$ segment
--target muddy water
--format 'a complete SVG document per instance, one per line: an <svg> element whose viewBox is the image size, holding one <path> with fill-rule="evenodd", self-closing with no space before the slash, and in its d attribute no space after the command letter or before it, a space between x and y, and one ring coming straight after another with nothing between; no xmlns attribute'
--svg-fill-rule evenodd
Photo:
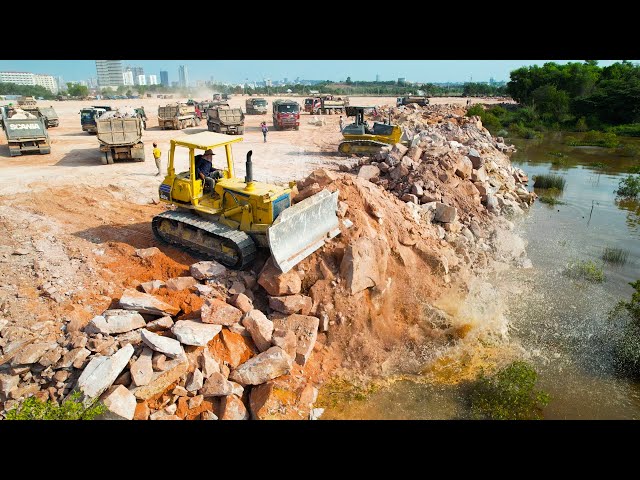
<svg viewBox="0 0 640 480"><path fill-rule="evenodd" d="M633 289L627 283L640 278L640 205L636 202L617 202L613 192L630 167L638 163L638 159L616 156L607 149L595 147L572 147L564 145L562 134L554 134L542 140L513 140L519 150L512 158L512 162L527 172L530 179L537 174L554 173L565 177L566 187L558 198L566 204L552 206L536 201L530 212L516 222L515 232L527 242L527 254L534 268L524 269L511 268L483 279L496 288L509 332L499 344L505 355L494 355L491 360L502 363L515 352L535 365L539 375L538 385L552 396L544 412L545 419L640 419L640 383L617 376L613 368L612 349L620 329L607 319L607 314L620 299L628 300ZM462 419L471 417L466 392L470 383L465 381L450 385L441 375L437 378L427 376L395 382L359 401L343 402L327 409L323 418L382 419ZM571 260L591 260L603 266L606 279L602 284L569 279L562 272ZM629 251L628 262L622 266L605 265L601 258L604 247L616 247ZM465 348L467 352L480 346L469 341ZM563 152L565 157L553 156L550 152ZM638 139L627 139L639 145Z"/></svg>

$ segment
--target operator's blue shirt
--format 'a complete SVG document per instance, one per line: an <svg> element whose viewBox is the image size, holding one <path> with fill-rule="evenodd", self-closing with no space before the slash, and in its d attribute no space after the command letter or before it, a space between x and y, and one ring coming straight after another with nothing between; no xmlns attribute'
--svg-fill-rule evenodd
<svg viewBox="0 0 640 480"><path fill-rule="evenodd" d="M200 173L203 173L205 177L209 176L212 171L215 170L212 165L212 162L208 162L202 155L197 155L195 160L196 170L196 177L200 179Z"/></svg>

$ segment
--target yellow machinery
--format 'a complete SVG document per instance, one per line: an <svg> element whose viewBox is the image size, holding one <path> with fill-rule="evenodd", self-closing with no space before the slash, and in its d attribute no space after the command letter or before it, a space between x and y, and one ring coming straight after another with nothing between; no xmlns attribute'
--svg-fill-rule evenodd
<svg viewBox="0 0 640 480"><path fill-rule="evenodd" d="M152 223L154 233L161 241L181 247L207 257L211 257L230 268L241 269L250 264L255 258L257 246L269 248L275 263L284 273L323 245L325 241L339 234L337 211L338 192L322 191L292 206L291 201L291 188L295 182L286 187L253 181L251 150L247 153L245 178L236 178L231 144L242 141L242 137L209 132L202 133L180 136L171 140L167 174L159 189L160 200L178 207L174 210L168 210L154 217ZM208 179L205 183L197 177L195 166L195 150L212 149L215 155L213 162L215 169L218 158L226 157L226 165L219 180ZM179 146L188 150L189 170L176 174L174 160Z"/></svg>
<svg viewBox="0 0 640 480"><path fill-rule="evenodd" d="M345 108L348 117L355 116L355 122L344 127L342 134L345 140L339 144L338 151L343 154L374 155L379 152L381 148L388 145L392 145L400 141L402 134L401 128L397 125L392 125L389 123L374 122L371 128L364 119L364 110L371 109L375 107L365 107L349 106Z"/></svg>

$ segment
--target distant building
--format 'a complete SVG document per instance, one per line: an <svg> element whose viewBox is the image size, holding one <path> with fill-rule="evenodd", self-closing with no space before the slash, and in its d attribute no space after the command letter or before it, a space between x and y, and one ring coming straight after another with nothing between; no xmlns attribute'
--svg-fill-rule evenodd
<svg viewBox="0 0 640 480"><path fill-rule="evenodd" d="M66 91L66 85L64 82L63 76L57 76L56 78L56 82L58 89L59 92L64 91Z"/></svg>
<svg viewBox="0 0 640 480"><path fill-rule="evenodd" d="M150 85L154 85L158 84L157 80L157 76L152 74L148 76L148 84Z"/></svg>
<svg viewBox="0 0 640 480"><path fill-rule="evenodd" d="M122 62L121 60L96 60L96 65L98 84L101 87L115 87L124 85Z"/></svg>
<svg viewBox="0 0 640 480"><path fill-rule="evenodd" d="M146 78L144 74L140 75L139 74L136 78L136 85L142 86L146 85Z"/></svg>
<svg viewBox="0 0 640 480"><path fill-rule="evenodd" d="M88 80L88 84L89 88L96 88L97 86L97 78L95 77L90 77Z"/></svg>
<svg viewBox="0 0 640 480"><path fill-rule="evenodd" d="M169 87L169 82L168 71L160 71L160 83L165 87Z"/></svg>
<svg viewBox="0 0 640 480"><path fill-rule="evenodd" d="M268 87L272 87L272 82L270 78L266 78L268 79L265 79L265 85Z"/></svg>
<svg viewBox="0 0 640 480"><path fill-rule="evenodd" d="M133 86L134 84L133 72L130 70L126 70L128 71L123 72L123 81L125 86Z"/></svg>
<svg viewBox="0 0 640 480"><path fill-rule="evenodd" d="M27 72L0 72L0 83L13 83L19 85L41 86L47 89L53 93L58 93L58 83L52 75L35 74Z"/></svg>
<svg viewBox="0 0 640 480"><path fill-rule="evenodd" d="M178 69L179 82L178 82L180 87L188 87L189 85L188 67L185 65L180 65Z"/></svg>
<svg viewBox="0 0 640 480"><path fill-rule="evenodd" d="M171 87L175 87L174 88L179 86L179 85L177 81L172 81L171 83Z"/></svg>
<svg viewBox="0 0 640 480"><path fill-rule="evenodd" d="M406 84L406 78L404 77L399 77L397 80L398 85L402 85Z"/></svg>
<svg viewBox="0 0 640 480"><path fill-rule="evenodd" d="M380 78L379 74L376 74L376 80L374 81L379 82L380 80Z"/></svg>

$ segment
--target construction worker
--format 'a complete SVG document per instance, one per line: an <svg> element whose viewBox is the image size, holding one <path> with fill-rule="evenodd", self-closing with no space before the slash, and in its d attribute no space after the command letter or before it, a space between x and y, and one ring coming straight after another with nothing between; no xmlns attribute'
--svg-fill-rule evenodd
<svg viewBox="0 0 640 480"><path fill-rule="evenodd" d="M341 133L344 128L344 121L342 116L340 116L339 121L339 125L340 131Z"/></svg>
<svg viewBox="0 0 640 480"><path fill-rule="evenodd" d="M158 172L155 176L160 176L161 174L161 150L157 147L157 143L155 141L153 144L153 154L156 166L157 166Z"/></svg>
<svg viewBox="0 0 640 480"><path fill-rule="evenodd" d="M265 144L267 141L267 136L268 128L265 121L264 120L261 124L261 130L263 135L264 141Z"/></svg>

